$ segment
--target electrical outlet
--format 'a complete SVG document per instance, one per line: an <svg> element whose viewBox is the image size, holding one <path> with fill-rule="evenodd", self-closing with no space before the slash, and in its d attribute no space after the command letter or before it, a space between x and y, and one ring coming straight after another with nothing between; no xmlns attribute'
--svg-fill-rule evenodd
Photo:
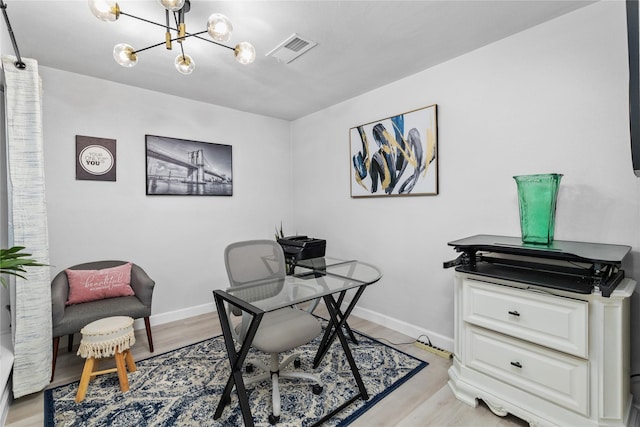
<svg viewBox="0 0 640 427"><path fill-rule="evenodd" d="M419 348L424 349L422 350L428 351L446 359L450 359L453 357L452 353L446 350L436 347L425 342L420 340L416 340L414 344Z"/></svg>

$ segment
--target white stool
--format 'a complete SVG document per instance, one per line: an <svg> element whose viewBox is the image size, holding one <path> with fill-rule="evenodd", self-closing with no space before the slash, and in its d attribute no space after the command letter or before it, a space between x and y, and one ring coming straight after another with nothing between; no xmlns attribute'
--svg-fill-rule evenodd
<svg viewBox="0 0 640 427"><path fill-rule="evenodd" d="M90 323L81 330L82 338L77 354L86 359L75 401L80 402L84 399L90 379L95 376L102 374L117 372L121 391L125 392L129 390L127 371L132 372L136 371L134 360L129 349L135 342L133 326L133 318L125 316L115 316L98 320ZM94 371L100 358L115 357L116 367L100 371Z"/></svg>

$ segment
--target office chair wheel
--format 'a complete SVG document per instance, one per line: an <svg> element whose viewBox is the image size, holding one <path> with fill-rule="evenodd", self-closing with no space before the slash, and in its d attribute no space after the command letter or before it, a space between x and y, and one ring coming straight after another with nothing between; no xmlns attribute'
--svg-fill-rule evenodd
<svg viewBox="0 0 640 427"><path fill-rule="evenodd" d="M245 372L250 374L251 373L254 371L254 366L250 363L248 363L245 368Z"/></svg>
<svg viewBox="0 0 640 427"><path fill-rule="evenodd" d="M301 364L301 363L300 359L296 358L293 363L295 368L300 368Z"/></svg>
<svg viewBox="0 0 640 427"><path fill-rule="evenodd" d="M273 425L277 424L279 422L280 416L276 416L272 414L270 414L268 418L270 424Z"/></svg>
<svg viewBox="0 0 640 427"><path fill-rule="evenodd" d="M312 386L312 390L313 394L318 395L322 393L323 389L323 387L317 384L315 384Z"/></svg>

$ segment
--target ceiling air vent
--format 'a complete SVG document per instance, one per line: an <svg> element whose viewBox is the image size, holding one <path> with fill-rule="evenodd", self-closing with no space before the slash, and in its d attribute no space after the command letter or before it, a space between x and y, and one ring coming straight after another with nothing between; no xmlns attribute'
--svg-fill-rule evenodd
<svg viewBox="0 0 640 427"><path fill-rule="evenodd" d="M317 43L311 40L304 38L295 33L266 54L266 56L271 56L284 63L289 63L317 45Z"/></svg>

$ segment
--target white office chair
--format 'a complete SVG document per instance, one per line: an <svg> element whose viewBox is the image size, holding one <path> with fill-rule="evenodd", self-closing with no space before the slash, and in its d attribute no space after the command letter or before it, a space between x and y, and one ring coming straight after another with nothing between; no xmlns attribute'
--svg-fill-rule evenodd
<svg viewBox="0 0 640 427"><path fill-rule="evenodd" d="M272 379L272 412L269 417L270 424L277 424L281 411L279 385L279 378L298 378L311 380L315 383L312 389L314 394L322 393L323 385L321 379L312 374L298 371L285 371L284 369L293 362L296 368L300 366L299 358L295 354L288 357L280 363L280 353L287 351L308 343L321 334L321 326L318 320L307 311L294 307L288 307L264 314L251 346L271 356L270 367L254 360L248 362L246 371L251 372L254 365L265 372L247 380L246 385ZM243 294L243 299L254 302L274 297L282 291L286 273L285 260L282 248L277 242L270 240L252 240L230 244L225 250L225 263L230 283L232 287L267 281L271 282L267 287L261 286L258 291L250 287L246 289L247 295ZM231 322L233 316L242 315L242 320L231 329L236 342L242 343L251 319L249 315L227 305L227 314Z"/></svg>

